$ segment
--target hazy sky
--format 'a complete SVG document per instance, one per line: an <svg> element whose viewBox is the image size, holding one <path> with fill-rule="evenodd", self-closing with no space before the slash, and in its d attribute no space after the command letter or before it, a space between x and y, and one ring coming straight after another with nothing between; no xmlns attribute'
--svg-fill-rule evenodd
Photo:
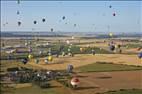
<svg viewBox="0 0 142 94"><path fill-rule="evenodd" d="M77 31L81 32L90 32L88 31L95 32L142 32L142 1L21 1L20 4L17 4L17 1L1 1L1 31L50 31L52 27L55 31L63 31L68 32L72 31L77 32ZM46 18L46 22L42 23L42 18ZM21 20L21 26L18 26L17 22ZM36 19L37 23L38 24L33 24L34 19L35 21ZM21 14L17 15L17 11L21 12L19 13ZM62 17L64 16L66 17L63 21ZM115 15L117 16L113 16L113 13L117 14ZM76 24L76 27L73 25ZM111 8L108 6L112 6Z"/></svg>

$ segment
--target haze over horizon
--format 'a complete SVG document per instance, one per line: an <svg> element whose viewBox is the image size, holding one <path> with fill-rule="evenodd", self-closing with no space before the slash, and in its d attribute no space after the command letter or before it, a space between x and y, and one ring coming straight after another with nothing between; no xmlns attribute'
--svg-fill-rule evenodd
<svg viewBox="0 0 142 94"><path fill-rule="evenodd" d="M51 28L53 28L53 31L70 32L103 32L107 33L112 32L117 33L122 32L129 33L138 32L142 32L142 17L141 19L142 13L142 1L20 1L20 4L17 4L17 1L1 1L1 30L2 32L11 31L9 32L16 31L20 32L25 31L40 32L40 31L44 32L51 31ZM17 22L21 20L21 24L22 25L18 26ZM45 18L46 22L42 22L43 18ZM37 21L37 24L34 24L33 21ZM16 11L19 11L19 14L17 15ZM65 17L65 19L61 18Z"/></svg>

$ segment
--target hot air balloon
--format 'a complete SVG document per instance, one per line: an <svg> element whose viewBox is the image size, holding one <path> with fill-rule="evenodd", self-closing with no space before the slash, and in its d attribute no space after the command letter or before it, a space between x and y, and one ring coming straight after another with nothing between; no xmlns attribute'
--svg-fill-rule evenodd
<svg viewBox="0 0 142 94"><path fill-rule="evenodd" d="M67 71L68 73L72 73L73 71L73 65L70 65L70 63L67 67Z"/></svg>
<svg viewBox="0 0 142 94"><path fill-rule="evenodd" d="M53 32L53 28L51 28L51 32Z"/></svg>
<svg viewBox="0 0 142 94"><path fill-rule="evenodd" d="M68 40L65 42L68 44L70 44L70 41Z"/></svg>
<svg viewBox="0 0 142 94"><path fill-rule="evenodd" d="M65 52L63 50L62 55L63 56L65 56Z"/></svg>
<svg viewBox="0 0 142 94"><path fill-rule="evenodd" d="M78 77L76 76L74 76L71 80L71 84L74 89L78 87L76 86L78 86L80 82Z"/></svg>
<svg viewBox="0 0 142 94"><path fill-rule="evenodd" d="M80 48L80 52L83 52L84 49L82 48Z"/></svg>
<svg viewBox="0 0 142 94"><path fill-rule="evenodd" d="M116 16L116 13L113 13L113 16Z"/></svg>
<svg viewBox="0 0 142 94"><path fill-rule="evenodd" d="M109 47L111 51L114 51L115 50L115 46L114 45L110 45Z"/></svg>
<svg viewBox="0 0 142 94"><path fill-rule="evenodd" d="M22 25L21 24L20 20L19 22L18 20L18 26Z"/></svg>
<svg viewBox="0 0 142 94"><path fill-rule="evenodd" d="M29 59L25 58L20 61L24 64L27 64L28 60Z"/></svg>
<svg viewBox="0 0 142 94"><path fill-rule="evenodd" d="M45 22L46 21L44 17L42 20L42 22Z"/></svg>
<svg viewBox="0 0 142 94"><path fill-rule="evenodd" d="M65 17L65 16L63 16L62 18L64 21Z"/></svg>
<svg viewBox="0 0 142 94"><path fill-rule="evenodd" d="M138 55L138 58L142 59L142 53L141 51Z"/></svg>
<svg viewBox="0 0 142 94"><path fill-rule="evenodd" d="M112 37L113 35L113 33L109 33L109 36Z"/></svg>
<svg viewBox="0 0 142 94"><path fill-rule="evenodd" d="M74 24L74 27L76 27L76 24Z"/></svg>
<svg viewBox="0 0 142 94"><path fill-rule="evenodd" d="M68 48L68 52L71 52L71 50L72 49Z"/></svg>
<svg viewBox="0 0 142 94"><path fill-rule="evenodd" d="M43 61L47 64L48 64L48 58Z"/></svg>
<svg viewBox="0 0 142 94"><path fill-rule="evenodd" d="M30 53L28 56L29 59L32 59L33 57Z"/></svg>
<svg viewBox="0 0 142 94"><path fill-rule="evenodd" d="M95 55L95 51L96 50L92 49L92 54Z"/></svg>
<svg viewBox="0 0 142 94"><path fill-rule="evenodd" d="M19 13L21 12L17 11L17 15L21 14Z"/></svg>
<svg viewBox="0 0 142 94"><path fill-rule="evenodd" d="M72 36L71 39L74 39L74 36Z"/></svg>
<svg viewBox="0 0 142 94"><path fill-rule="evenodd" d="M35 59L35 63L38 64L39 63L39 59Z"/></svg>
<svg viewBox="0 0 142 94"><path fill-rule="evenodd" d="M20 4L20 0L17 0L17 4Z"/></svg>
<svg viewBox="0 0 142 94"><path fill-rule="evenodd" d="M52 61L53 59L53 57L52 56L48 56L48 61Z"/></svg>
<svg viewBox="0 0 142 94"><path fill-rule="evenodd" d="M37 24L37 21L32 22L35 24Z"/></svg>

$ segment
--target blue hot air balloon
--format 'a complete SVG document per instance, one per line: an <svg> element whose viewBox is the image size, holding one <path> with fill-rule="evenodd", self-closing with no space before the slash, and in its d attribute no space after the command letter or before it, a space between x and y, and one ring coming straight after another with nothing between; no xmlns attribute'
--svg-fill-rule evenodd
<svg viewBox="0 0 142 94"><path fill-rule="evenodd" d="M142 52L141 51L138 55L138 59L139 57L141 60L142 56Z"/></svg>

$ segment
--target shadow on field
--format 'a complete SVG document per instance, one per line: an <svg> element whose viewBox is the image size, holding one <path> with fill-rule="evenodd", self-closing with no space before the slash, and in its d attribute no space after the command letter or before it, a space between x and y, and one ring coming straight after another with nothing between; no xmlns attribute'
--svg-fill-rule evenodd
<svg viewBox="0 0 142 94"><path fill-rule="evenodd" d="M63 86L50 86L50 88L61 88Z"/></svg>
<svg viewBox="0 0 142 94"><path fill-rule="evenodd" d="M90 86L88 87L79 87L75 90L82 90L91 89L100 88L96 86Z"/></svg>
<svg viewBox="0 0 142 94"><path fill-rule="evenodd" d="M89 76L77 75L77 77L82 78L88 77Z"/></svg>

